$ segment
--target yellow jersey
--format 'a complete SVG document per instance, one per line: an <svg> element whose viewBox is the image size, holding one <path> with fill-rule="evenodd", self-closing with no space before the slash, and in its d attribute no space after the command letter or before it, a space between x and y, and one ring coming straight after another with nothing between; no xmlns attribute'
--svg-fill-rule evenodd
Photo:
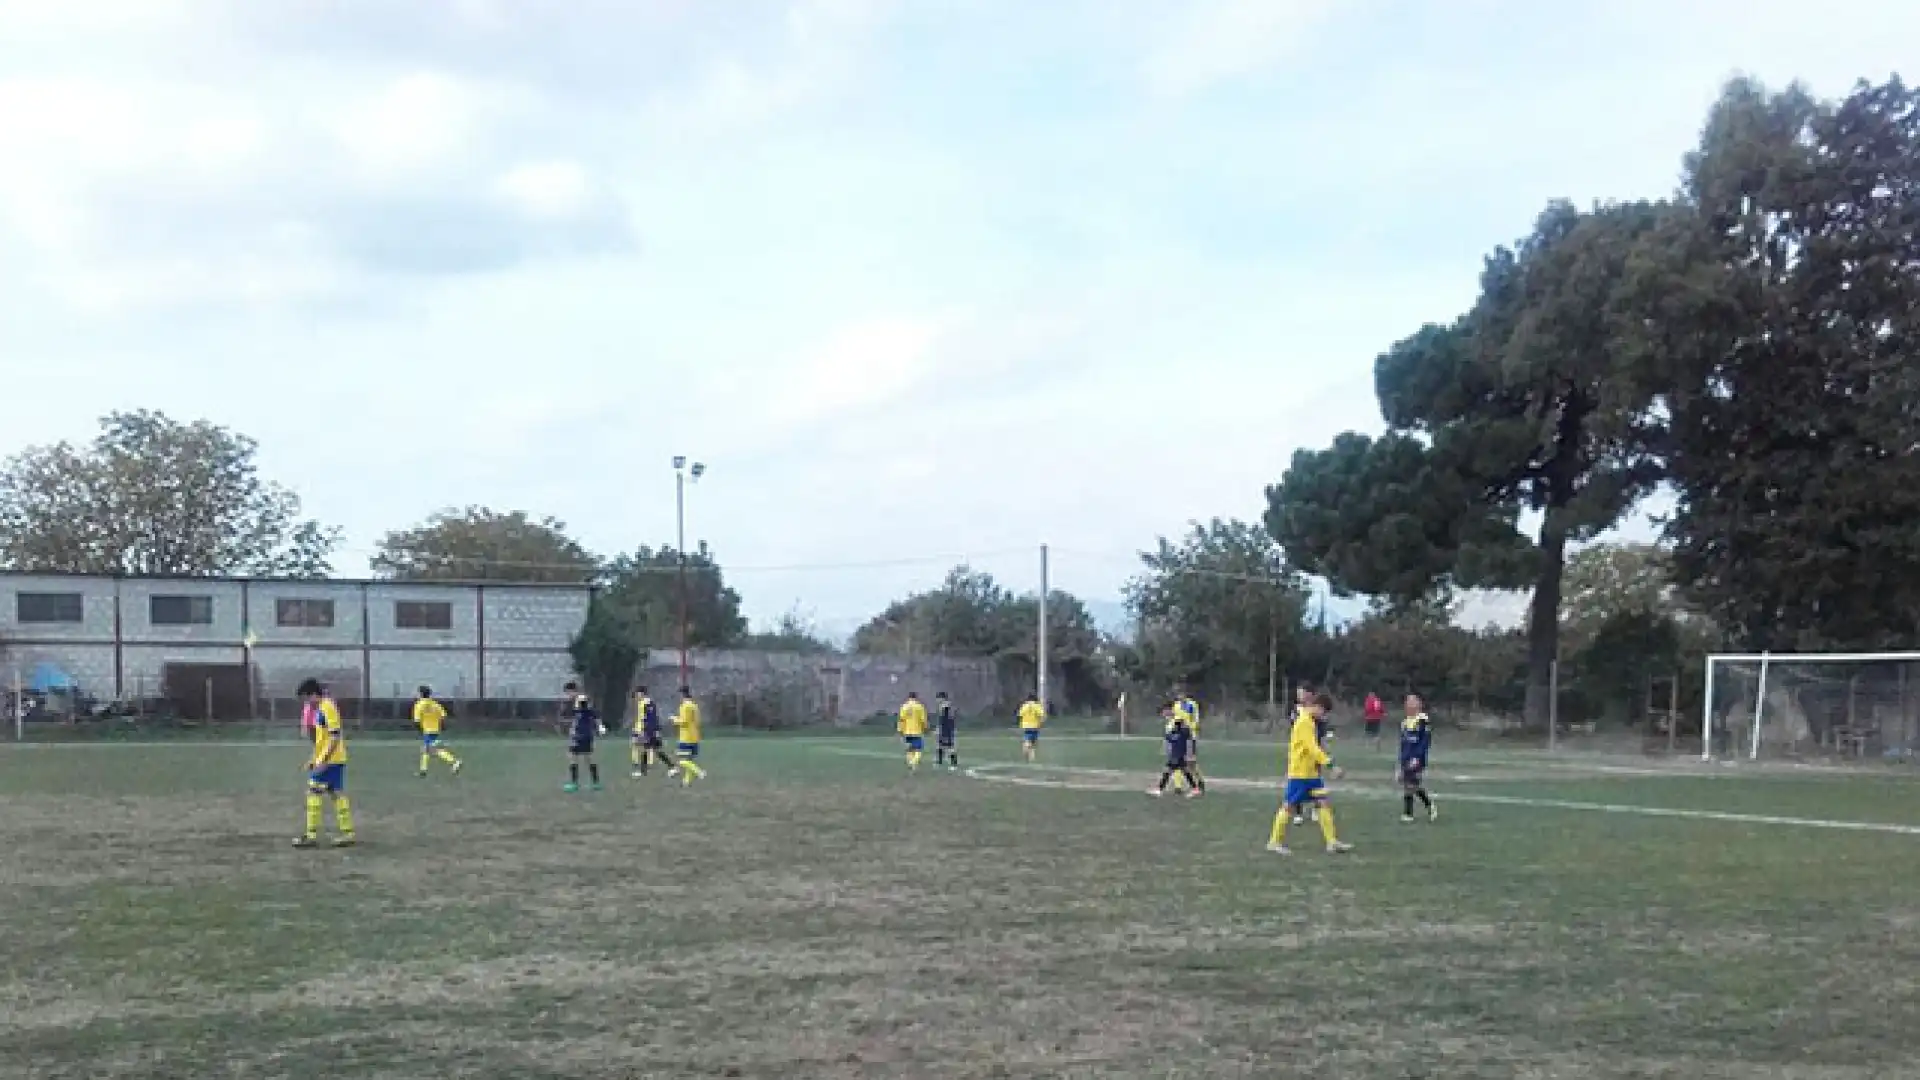
<svg viewBox="0 0 1920 1080"><path fill-rule="evenodd" d="M928 728L928 714L924 704L916 700L911 700L900 706L897 729L902 736L924 736Z"/></svg>
<svg viewBox="0 0 1920 1080"><path fill-rule="evenodd" d="M445 708L436 700L429 698L421 698L415 702L411 716L423 735L436 735L441 733L444 722L448 714Z"/></svg>
<svg viewBox="0 0 1920 1080"><path fill-rule="evenodd" d="M678 741L685 744L698 744L701 740L701 716L699 706L693 700L684 700L680 706L674 720L678 734Z"/></svg>
<svg viewBox="0 0 1920 1080"><path fill-rule="evenodd" d="M1197 701L1189 697L1183 697L1176 702L1175 711L1186 723L1193 735L1198 736L1200 729L1200 711Z"/></svg>
<svg viewBox="0 0 1920 1080"><path fill-rule="evenodd" d="M1018 718L1019 727L1024 730L1036 730L1042 727L1045 721L1045 709L1038 702L1030 701L1023 704L1019 709Z"/></svg>
<svg viewBox="0 0 1920 1080"><path fill-rule="evenodd" d="M1331 757L1320 745L1317 722L1307 710L1301 709L1297 714L1291 729L1287 762L1287 779L1292 780L1318 779L1323 768L1331 762Z"/></svg>
<svg viewBox="0 0 1920 1080"><path fill-rule="evenodd" d="M318 705L316 723L314 727L314 745L312 763L317 766L342 765L348 760L339 710L332 698L323 698Z"/></svg>

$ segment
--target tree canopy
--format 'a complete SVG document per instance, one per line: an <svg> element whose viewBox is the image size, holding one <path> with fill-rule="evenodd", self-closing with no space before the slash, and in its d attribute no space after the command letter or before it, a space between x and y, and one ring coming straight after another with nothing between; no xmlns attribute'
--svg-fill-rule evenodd
<svg viewBox="0 0 1920 1080"><path fill-rule="evenodd" d="M1010 678L1027 683L1037 672L1039 597L1034 594L1015 594L1001 586L991 575L963 565L953 568L939 587L896 601L856 630L851 643L855 652L901 655L938 654L989 657L1002 661ZM1083 601L1069 593L1055 589L1049 593L1047 611L1049 671L1059 673L1062 700L1091 705L1105 700L1105 643Z"/></svg>
<svg viewBox="0 0 1920 1080"><path fill-rule="evenodd" d="M387 533L379 542L370 564L376 576L395 580L560 583L588 583L598 571L598 559L567 533L565 523L551 517L535 519L522 511L502 512L475 506L459 510L442 510L417 527Z"/></svg>
<svg viewBox="0 0 1920 1080"><path fill-rule="evenodd" d="M0 465L0 566L17 571L141 575L324 576L340 539L337 531L301 516L300 499L289 490L259 476L253 439L207 421L181 422L155 411L113 412L100 420L100 433L84 447L64 443L28 449Z"/></svg>
<svg viewBox="0 0 1920 1080"><path fill-rule="evenodd" d="M1282 482L1269 488L1267 524L1295 567L1325 576L1336 589L1371 593L1409 604L1449 587L1531 585L1527 717L1543 723L1548 712L1550 667L1556 656L1562 567L1569 543L1587 539L1616 523L1659 479L1654 407L1659 387L1619 331L1627 273L1637 243L1660 223L1664 207L1645 203L1605 205L1586 212L1555 202L1517 246L1497 248L1485 261L1478 302L1453 324L1424 326L1375 360L1375 390L1388 430L1380 439L1349 431L1325 451L1300 450Z"/></svg>
<svg viewBox="0 0 1920 1080"><path fill-rule="evenodd" d="M1142 553L1143 571L1126 585L1127 606L1141 626L1135 646L1136 674L1164 690L1179 682L1197 687L1226 685L1243 694L1257 696L1268 680L1271 661L1291 662L1303 627L1308 596L1305 580L1286 563L1283 553L1263 526L1242 521L1217 519L1194 526L1176 543L1161 537L1153 551Z"/></svg>
<svg viewBox="0 0 1920 1080"><path fill-rule="evenodd" d="M1895 78L1881 84L1861 83L1841 102L1820 102L1797 86L1776 94L1747 79L1731 83L1708 118L1699 147L1688 159L1679 210L1646 247L1637 297L1645 351L1667 363L1672 386L1668 478L1679 504L1667 526L1677 576L1689 598L1747 648L1911 648L1920 637L1920 359L1920 94Z"/></svg>

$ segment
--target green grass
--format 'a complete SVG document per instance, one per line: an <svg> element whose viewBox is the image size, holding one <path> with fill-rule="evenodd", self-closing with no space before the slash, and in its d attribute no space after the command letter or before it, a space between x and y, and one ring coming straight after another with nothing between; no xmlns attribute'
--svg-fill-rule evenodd
<svg viewBox="0 0 1920 1080"><path fill-rule="evenodd" d="M1194 802L1144 799L1158 753L1153 741L1051 740L1042 768L1024 768L1007 733L967 739L982 775L904 774L888 738L716 738L705 748L712 781L692 789L625 778L624 745L612 745L605 793L565 797L556 740L470 740L465 774L416 780L411 745L360 740L349 773L364 844L351 851L295 852L303 753L295 744L34 746L0 749L0 1075L47 1077L1059 1077L1888 1077L1920 1075L1920 835L1479 802L1482 796L1920 826L1920 783L1894 773L1726 770L1482 748L1439 759L1440 825L1401 826L1384 756L1346 747L1353 773L1334 793L1352 857L1329 859L1303 836L1290 860L1265 854L1273 748L1214 741L1205 750L1214 796Z"/></svg>

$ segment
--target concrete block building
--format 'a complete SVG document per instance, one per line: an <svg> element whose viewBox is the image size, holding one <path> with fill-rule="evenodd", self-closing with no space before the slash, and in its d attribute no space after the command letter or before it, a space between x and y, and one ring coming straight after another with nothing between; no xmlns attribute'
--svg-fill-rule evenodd
<svg viewBox="0 0 1920 1080"><path fill-rule="evenodd" d="M591 592L585 586L195 578L141 578L0 574L0 678L34 691L65 691L101 701L165 702L182 716L224 719L265 716L290 706L294 688L305 677L319 677L343 700L362 710L404 701L423 683L450 700L473 703L482 712L514 712L514 703L551 703L573 670L568 646L585 621Z"/></svg>

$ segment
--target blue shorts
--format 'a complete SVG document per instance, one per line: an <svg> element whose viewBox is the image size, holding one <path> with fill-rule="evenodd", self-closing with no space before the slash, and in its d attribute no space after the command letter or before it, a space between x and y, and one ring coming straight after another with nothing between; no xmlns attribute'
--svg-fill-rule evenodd
<svg viewBox="0 0 1920 1080"><path fill-rule="evenodd" d="M1403 762L1400 766L1401 780L1404 785L1417 785L1421 783L1426 765L1424 761L1418 766L1411 766Z"/></svg>
<svg viewBox="0 0 1920 1080"><path fill-rule="evenodd" d="M1286 806L1300 806L1326 798L1327 792L1323 779L1287 779L1283 800Z"/></svg>
<svg viewBox="0 0 1920 1080"><path fill-rule="evenodd" d="M1039 741L1040 733L1040 729L1023 729L1022 736L1025 743L1031 744L1035 744Z"/></svg>
<svg viewBox="0 0 1920 1080"><path fill-rule="evenodd" d="M951 749L956 745L956 731L952 729L941 729L938 734L938 740L937 745L942 748Z"/></svg>
<svg viewBox="0 0 1920 1080"><path fill-rule="evenodd" d="M924 736L909 735L902 737L905 745L909 751L919 752L924 750Z"/></svg>
<svg viewBox="0 0 1920 1080"><path fill-rule="evenodd" d="M662 739L659 732L636 731L632 737L632 741L643 748L650 749L660 749L663 745Z"/></svg>
<svg viewBox="0 0 1920 1080"><path fill-rule="evenodd" d="M691 759L696 759L699 755L700 744L682 741L678 744L677 748L679 756Z"/></svg>
<svg viewBox="0 0 1920 1080"><path fill-rule="evenodd" d="M575 737L569 741L568 753L572 755L590 755L594 753L594 739Z"/></svg>
<svg viewBox="0 0 1920 1080"><path fill-rule="evenodd" d="M344 791L345 764L330 764L309 771L309 785L311 790L337 794Z"/></svg>
<svg viewBox="0 0 1920 1080"><path fill-rule="evenodd" d="M423 734L422 739L423 749L432 750L437 748L441 745L442 737L439 733L434 733L430 734Z"/></svg>

